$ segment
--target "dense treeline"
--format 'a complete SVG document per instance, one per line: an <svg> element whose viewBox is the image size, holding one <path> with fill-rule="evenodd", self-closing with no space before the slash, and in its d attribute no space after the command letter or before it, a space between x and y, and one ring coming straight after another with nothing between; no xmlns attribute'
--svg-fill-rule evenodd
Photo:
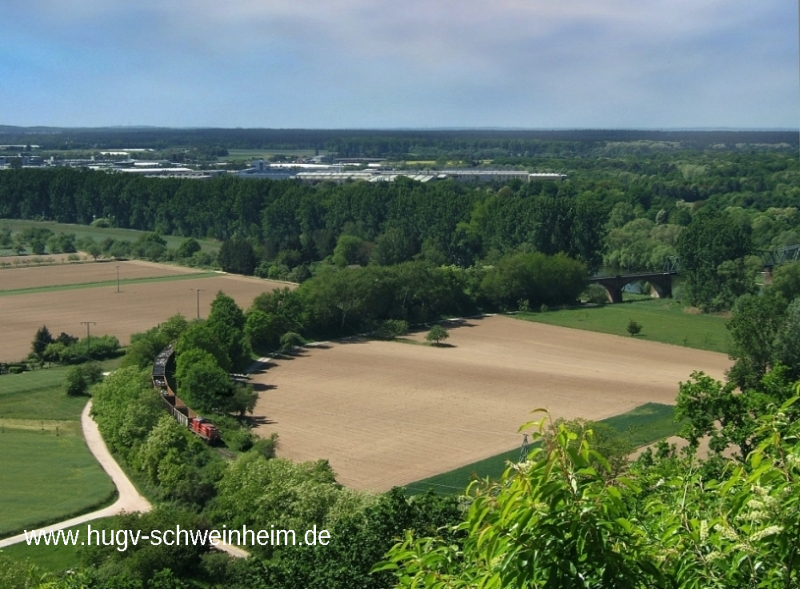
<svg viewBox="0 0 800 589"><path fill-rule="evenodd" d="M332 254L343 234L366 241L364 257L386 264L399 263L419 254L435 263L470 265L486 250L512 248L532 239L533 247L547 254L566 252L596 267L599 260L605 211L602 205L590 197L568 198L572 191L549 184L525 185L519 194L502 194L504 202L491 204L495 193L450 182L427 185L403 179L388 185L361 183L312 187L291 182L251 181L229 178L207 182L133 177L62 169L9 171L0 175L0 218L50 219L62 222L87 224L102 218L115 226L195 237L246 238L255 244L260 260L274 260L276 265L296 266L320 260ZM511 224L517 225L512 235L506 235Z"/></svg>
<svg viewBox="0 0 800 589"><path fill-rule="evenodd" d="M7 171L0 175L0 218L45 219L86 224L99 219L116 226L186 236L244 240L254 247L253 257L244 251L245 264L230 263L233 269L249 270L255 261L261 275L284 277L298 267L292 278L302 280L310 263L333 256L342 236L348 236L340 248L337 264L374 263L388 265L419 257L436 264L472 265L475 261L522 247L552 255L561 251L586 263L592 271L601 264L626 270L658 269L667 255L674 255L677 235L702 210L725 212L751 228L753 249L767 249L800 242L800 177L796 158L786 154L700 154L684 153L592 159L563 158L546 160L568 168L569 179L561 184L513 182L504 187L477 187L445 182L424 185L406 179L387 185L357 184L308 186L291 182L251 182L229 177L202 183L190 180L136 178L65 169Z"/></svg>
<svg viewBox="0 0 800 589"><path fill-rule="evenodd" d="M521 152L538 153L560 153L566 150L576 154L584 153L598 144L642 141L678 143L696 148L720 145L797 144L797 133L782 131L663 131L629 130L401 130L386 131L364 130L262 129L180 129L148 128L80 129L0 127L3 143L26 145L34 143L45 149L107 149L140 148L164 149L179 146L201 147L218 146L230 149L310 150L323 149L345 156L362 156L383 157L401 154L463 151L480 149L495 150L511 155L517 155Z"/></svg>
<svg viewBox="0 0 800 589"><path fill-rule="evenodd" d="M179 259L198 266L214 263L193 239L212 236L224 241L218 262L227 271L302 282L329 266L390 266L412 260L464 268L495 266L504 257L522 252L563 253L584 263L591 273L602 266L612 272L660 271L669 256L681 255L687 280L683 295L690 304L709 310L730 308L737 297L755 290L759 251L800 243L800 177L796 156L784 152L737 153L708 151L619 155L600 158L544 157L545 164L568 171L569 179L561 183L511 181L505 186L463 185L451 181L423 184L405 178L389 184L365 183L306 185L288 181L250 181L229 177L203 182L188 180L143 178L67 169L6 171L0 175L0 217L50 219L66 222L95 223L187 236L186 246L172 256L156 234L145 237L140 243L60 244L45 236L27 238L0 230L0 247L32 249L81 247L93 255L133 255L156 260Z"/></svg>

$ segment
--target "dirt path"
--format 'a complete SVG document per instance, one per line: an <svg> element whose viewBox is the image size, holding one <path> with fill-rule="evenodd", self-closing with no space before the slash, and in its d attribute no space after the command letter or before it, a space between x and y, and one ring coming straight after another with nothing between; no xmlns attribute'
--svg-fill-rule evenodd
<svg viewBox="0 0 800 589"><path fill-rule="evenodd" d="M146 498L141 495L110 453L99 431L97 424L90 415L92 401L89 401L82 412L81 421L85 440L90 450L105 471L111 478L118 491L118 500L113 504L105 508L42 528L34 528L47 532L65 529L98 519L125 513L145 513L151 510L152 506ZM244 550L236 546L220 544L215 548L237 558L246 558L249 554ZM26 541L25 533L19 535L0 540L0 548Z"/></svg>
<svg viewBox="0 0 800 589"><path fill-rule="evenodd" d="M722 354L496 316L470 320L451 330L447 345L438 348L414 343L359 341L329 343L305 349L292 358L270 359L251 379L260 396L253 415L261 422L256 431L263 436L278 432L278 454L296 461L328 459L342 484L355 488L381 491L447 471L520 446L519 425L533 418L529 412L538 407L547 408L553 419L582 417L597 420L620 414L648 402L674 404L679 382L687 380L693 370L702 370L716 378L722 378L731 361ZM425 334L418 334L409 339L422 339Z"/></svg>

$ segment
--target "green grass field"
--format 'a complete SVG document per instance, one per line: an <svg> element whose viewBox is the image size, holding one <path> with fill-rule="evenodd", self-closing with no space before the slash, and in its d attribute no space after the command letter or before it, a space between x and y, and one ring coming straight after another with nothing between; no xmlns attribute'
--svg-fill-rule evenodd
<svg viewBox="0 0 800 589"><path fill-rule="evenodd" d="M573 308L534 313L518 313L513 315L514 318L560 326L612 334L629 337L626 328L632 318L643 326L642 332L635 338L699 349L727 353L729 348L729 336L725 326L726 319L719 316L687 313L679 303L665 299L647 299L600 306Z"/></svg>
<svg viewBox="0 0 800 589"><path fill-rule="evenodd" d="M0 296L9 296L48 292L92 288L104 286L115 286L118 284L116 280L105 281L62 285L20 289L0 290ZM118 281L121 286L135 284L158 282L165 282L183 280L192 280L202 278L210 278L220 276L216 273L199 271L195 273L179 274L168 276L122 280Z"/></svg>
<svg viewBox="0 0 800 589"><path fill-rule="evenodd" d="M19 374L10 374L0 375L0 426L9 424L9 420L79 420L81 412L87 401L87 397L68 397L61 387L67 368L59 367L32 371ZM5 464L4 456L0 454L0 464Z"/></svg>
<svg viewBox="0 0 800 589"><path fill-rule="evenodd" d="M77 514L88 512L110 501L116 492L111 480L97 463L83 440L80 424L80 416L88 397L68 397L61 386L68 367L57 367L16 374L0 374L0 481L0 537L10 535L17 530L62 520ZM104 371L115 370L121 359L117 358L100 363Z"/></svg>
<svg viewBox="0 0 800 589"><path fill-rule="evenodd" d="M471 481L480 478L499 479L507 467L508 461L517 462L520 457L520 447L471 464L412 483L405 487L406 492L413 495L431 490L441 494L460 494L464 492ZM633 446L638 447L652 443L675 434L681 426L674 421L674 406L654 403L647 403L627 413L602 420L602 422L629 436Z"/></svg>
<svg viewBox="0 0 800 589"><path fill-rule="evenodd" d="M80 433L61 431L58 436L50 430L42 431L17 430L5 428L0 434L0 459L3 475L0 480L0 536L8 535L23 529L61 520L88 511L110 501L116 492L111 481L90 453Z"/></svg>
<svg viewBox="0 0 800 589"><path fill-rule="evenodd" d="M43 572L59 572L75 566L78 562L78 553L80 546L65 545L61 544L57 546L44 544L41 540L39 545L28 545L24 542L0 549L1 554L13 560L20 561L25 561L36 566ZM79 531L81 541L88 537L88 528L97 529L106 519L99 519L94 521L64 530L65 532L75 530Z"/></svg>
<svg viewBox="0 0 800 589"><path fill-rule="evenodd" d="M98 242L109 237L118 240L136 241L139 237L147 232L129 229L111 228L102 228L83 225L25 220L0 219L0 228L9 228L14 233L21 231L29 227L46 228L56 233L74 233L78 239L88 236ZM221 244L215 240L205 239L199 239L202 250L212 253L217 252ZM167 243L167 248L176 249L184 241L184 237L164 235L163 237Z"/></svg>

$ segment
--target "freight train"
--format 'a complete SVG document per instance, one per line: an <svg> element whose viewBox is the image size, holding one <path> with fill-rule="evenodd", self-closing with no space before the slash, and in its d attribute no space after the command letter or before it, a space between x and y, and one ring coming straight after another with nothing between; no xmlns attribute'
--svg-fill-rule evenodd
<svg viewBox="0 0 800 589"><path fill-rule="evenodd" d="M185 426L196 435L210 443L220 439L219 430L208 420L200 416L183 403L172 390L168 382L167 373L168 366L174 356L174 347L171 343L159 353L153 362L152 379L153 386L159 391L164 408L181 424Z"/></svg>

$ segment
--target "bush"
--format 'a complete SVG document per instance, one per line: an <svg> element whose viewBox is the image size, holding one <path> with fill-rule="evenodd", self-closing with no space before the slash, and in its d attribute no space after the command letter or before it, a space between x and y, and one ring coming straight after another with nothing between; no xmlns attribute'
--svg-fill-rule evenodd
<svg viewBox="0 0 800 589"><path fill-rule="evenodd" d="M600 285L595 283L588 286L584 292L581 298L588 303L602 305L608 302L608 296L606 290Z"/></svg>
<svg viewBox="0 0 800 589"><path fill-rule="evenodd" d="M75 366L71 367L67 372L65 379L64 386L66 394L70 396L78 396L85 395L91 385L102 381L102 369L98 363L90 362L83 365Z"/></svg>
<svg viewBox="0 0 800 589"><path fill-rule="evenodd" d="M632 337L639 334L642 329L642 325L637 322L631 318L627 326L627 331Z"/></svg>
<svg viewBox="0 0 800 589"><path fill-rule="evenodd" d="M527 300L530 307L543 304L554 305L573 303L585 288L587 275L586 268L583 264L562 254L547 256L538 252L516 254L502 258L492 267L488 269L481 282L480 289L484 297L498 308L512 309L521 300Z"/></svg>
<svg viewBox="0 0 800 589"><path fill-rule="evenodd" d="M250 450L254 445L256 438L250 431L245 428L241 427L236 429L231 429L222 432L222 438L227 447L232 450L242 452Z"/></svg>
<svg viewBox="0 0 800 589"><path fill-rule="evenodd" d="M8 372L11 374L20 374L24 372L26 368L22 365L12 365L8 367Z"/></svg>
<svg viewBox="0 0 800 589"><path fill-rule="evenodd" d="M262 438L253 443L251 450L259 453L266 458L270 459L275 457L278 443L278 433L272 433L269 438Z"/></svg>
<svg viewBox="0 0 800 589"><path fill-rule="evenodd" d="M92 227L104 228L108 228L112 227L110 220L106 218L96 218L91 224Z"/></svg>
<svg viewBox="0 0 800 589"><path fill-rule="evenodd" d="M78 396L85 395L88 390L88 384L84 376L82 367L78 366L74 366L68 370L65 378L64 385L65 391L68 396Z"/></svg>
<svg viewBox="0 0 800 589"><path fill-rule="evenodd" d="M408 332L408 321L389 319L382 322L377 331L377 336L381 339L391 340Z"/></svg>
<svg viewBox="0 0 800 589"><path fill-rule="evenodd" d="M295 332L286 332L280 339L281 348L280 349L281 353L292 353L293 348L304 345L306 342L304 338Z"/></svg>

